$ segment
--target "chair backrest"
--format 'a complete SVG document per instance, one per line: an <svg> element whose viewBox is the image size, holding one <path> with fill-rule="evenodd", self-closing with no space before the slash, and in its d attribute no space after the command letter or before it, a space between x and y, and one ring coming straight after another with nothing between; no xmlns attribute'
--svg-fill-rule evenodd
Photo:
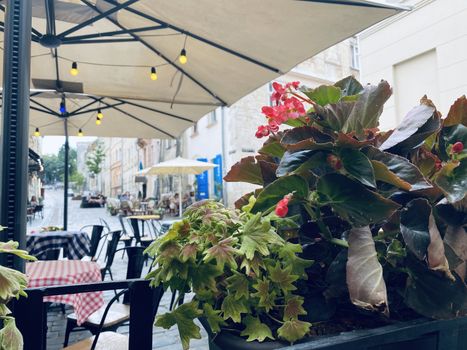
<svg viewBox="0 0 467 350"><path fill-rule="evenodd" d="M111 238L108 242L107 244L106 259L106 264L105 268L110 268L113 263L114 258L117 248L121 233L121 230L111 231Z"/></svg>
<svg viewBox="0 0 467 350"><path fill-rule="evenodd" d="M139 220L137 219L131 218L130 221L134 236L137 243L140 243L141 241L141 237L139 229Z"/></svg>
<svg viewBox="0 0 467 350"><path fill-rule="evenodd" d="M127 268L126 279L137 279L141 277L142 272L145 260L144 253L145 248L140 246L132 246L128 247L124 247L117 250L117 252L122 250L126 251L128 258ZM129 293L125 293L123 303L126 304L129 302Z"/></svg>
<svg viewBox="0 0 467 350"><path fill-rule="evenodd" d="M108 232L112 231L111 230L111 229L109 225L105 219L101 218L99 218L99 220L104 227L105 227Z"/></svg>
<svg viewBox="0 0 467 350"><path fill-rule="evenodd" d="M96 256L99 245L100 240L103 232L104 226L100 225L93 225L92 229L90 247L90 251L89 256L94 260Z"/></svg>

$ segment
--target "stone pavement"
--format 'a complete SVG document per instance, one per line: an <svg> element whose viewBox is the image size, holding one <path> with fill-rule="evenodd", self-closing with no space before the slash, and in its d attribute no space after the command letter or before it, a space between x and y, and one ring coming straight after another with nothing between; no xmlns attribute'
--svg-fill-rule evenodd
<svg viewBox="0 0 467 350"><path fill-rule="evenodd" d="M80 201L75 201L69 200L69 219L68 230L79 230L83 225L94 224L98 224L100 218L104 218L112 230L121 228L117 218L109 215L104 208L93 208L83 209L79 208ZM45 195L44 219L36 218L28 227L29 231L41 229L39 227L53 225L62 226L63 204L63 196L61 191L53 191L49 190ZM49 311L47 317L48 328L47 341L47 350L53 350L62 349L63 345L66 323L66 315L63 315L59 307L52 307ZM177 328L174 327L167 331L161 328L154 327L153 336L153 349L162 350L182 350ZM112 268L112 272L114 276L114 280L124 279L126 272L126 256L122 259L120 254L117 253ZM200 326L202 334L202 340L192 341L190 349L195 350L208 350L206 331ZM71 333L69 345L81 339L92 336L87 330ZM164 295L157 314L161 314L168 311L170 303L170 294ZM112 290L104 294L107 301L114 295ZM128 326L118 328L118 332L123 333L128 333ZM66 314L73 312L72 306L66 306ZM144 267L143 275L146 274L148 267ZM101 254L100 262L102 265L103 255Z"/></svg>

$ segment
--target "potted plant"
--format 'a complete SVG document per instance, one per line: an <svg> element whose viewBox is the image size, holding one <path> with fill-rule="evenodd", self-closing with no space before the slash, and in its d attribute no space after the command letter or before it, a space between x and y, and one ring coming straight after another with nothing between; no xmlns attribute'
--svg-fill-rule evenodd
<svg viewBox="0 0 467 350"><path fill-rule="evenodd" d="M229 242L226 248L235 250L234 263L226 270L226 263L218 267L217 273L205 271L202 275L210 279L212 297L203 303L204 291L194 288L192 281L199 268L204 269L212 261L207 252L211 243L196 245L193 262L197 268L188 268L181 252L194 237L214 232L202 225L218 211L207 210L200 216L190 214L149 249L156 258L157 269L149 276L156 286L161 283L184 294L192 290L195 294L193 301L159 317L156 324L166 327L176 324L183 329L190 318L205 317L213 348L226 348L228 339L235 339L229 349L272 349L284 346L267 342L271 339L306 343L301 349L323 349L331 346L335 349L345 349L347 336L338 336L325 346L315 341L316 335L338 333L348 330L390 325L392 333L403 334L399 322L420 322L419 318L450 319L464 317L467 313L466 261L467 255L466 210L467 170L467 100L464 96L455 102L444 120L430 100L424 97L395 130L381 132L377 129L379 117L392 92L386 81L364 87L350 76L334 85L310 89L299 87L299 83L273 84L275 106L262 108L268 123L258 128L256 137L268 137L257 157L247 157L232 167L224 180L248 182L262 187L238 200L236 208L244 208L239 217L257 217L271 224L271 237L281 237L290 255L299 259L306 274L288 274L297 277L292 284L296 290L291 297L284 296L285 301L296 298L293 316L284 312L287 304L274 299L268 311L247 304L254 301L255 286L249 283L244 290L247 306L236 302L237 317L233 320L222 306L238 288L226 289L227 272L247 278L271 278L269 269L261 267L252 275L246 267L254 261L254 256L247 256L231 240L251 239L243 221L225 221L223 239ZM435 331L453 326L459 327L460 322L423 323L413 333L413 339L405 335L404 340L422 339L420 329ZM288 267L293 265L283 259L287 254L269 250L262 258ZM186 349L188 338L194 336L195 325L190 323L191 334L182 337ZM292 126L283 132L279 130L281 124ZM266 296L278 294L268 287ZM429 346L423 343L413 343L409 346ZM437 349L436 338L430 346ZM209 318L219 321L214 326ZM262 331L253 334L252 328ZM390 341L401 339L395 335Z"/></svg>
<svg viewBox="0 0 467 350"><path fill-rule="evenodd" d="M27 286L27 276L19 271L2 266L0 266L0 349L11 350L23 350L23 338L20 332L16 327L15 320L7 306L11 299L20 297L21 296L27 296L24 290ZM0 242L0 254L13 254L21 258L34 261L36 258L29 255L26 251L18 249L18 242L9 241L7 242ZM0 232L4 228L0 227Z"/></svg>

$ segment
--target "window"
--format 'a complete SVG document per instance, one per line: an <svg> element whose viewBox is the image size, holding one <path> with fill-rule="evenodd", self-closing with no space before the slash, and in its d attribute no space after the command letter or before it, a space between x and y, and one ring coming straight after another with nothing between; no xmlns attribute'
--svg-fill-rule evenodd
<svg viewBox="0 0 467 350"><path fill-rule="evenodd" d="M216 111L211 112L208 116L208 125L212 125L216 123L217 123L217 116Z"/></svg>
<svg viewBox="0 0 467 350"><path fill-rule="evenodd" d="M360 69L360 64L359 49L357 37L356 39L355 37L350 40L351 60L351 68L358 70Z"/></svg>
<svg viewBox="0 0 467 350"><path fill-rule="evenodd" d="M194 122L192 129L192 136L194 136L198 134L198 122Z"/></svg>

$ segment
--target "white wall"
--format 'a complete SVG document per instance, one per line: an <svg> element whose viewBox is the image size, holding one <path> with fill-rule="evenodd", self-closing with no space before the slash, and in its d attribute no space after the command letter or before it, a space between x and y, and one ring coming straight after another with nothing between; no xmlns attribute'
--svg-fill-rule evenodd
<svg viewBox="0 0 467 350"><path fill-rule="evenodd" d="M388 80L394 89L396 98L392 97L387 103L382 118L382 130L394 127L409 109L405 98L398 98L396 94L411 94L414 100L412 106L417 105L420 98L427 93L441 112L446 114L454 100L467 92L467 0L425 0L418 2L413 11L401 14L378 25L360 35L361 69L361 82L377 83L382 79ZM399 83L396 79L396 74L401 78ZM399 88L398 83L405 85Z"/></svg>

